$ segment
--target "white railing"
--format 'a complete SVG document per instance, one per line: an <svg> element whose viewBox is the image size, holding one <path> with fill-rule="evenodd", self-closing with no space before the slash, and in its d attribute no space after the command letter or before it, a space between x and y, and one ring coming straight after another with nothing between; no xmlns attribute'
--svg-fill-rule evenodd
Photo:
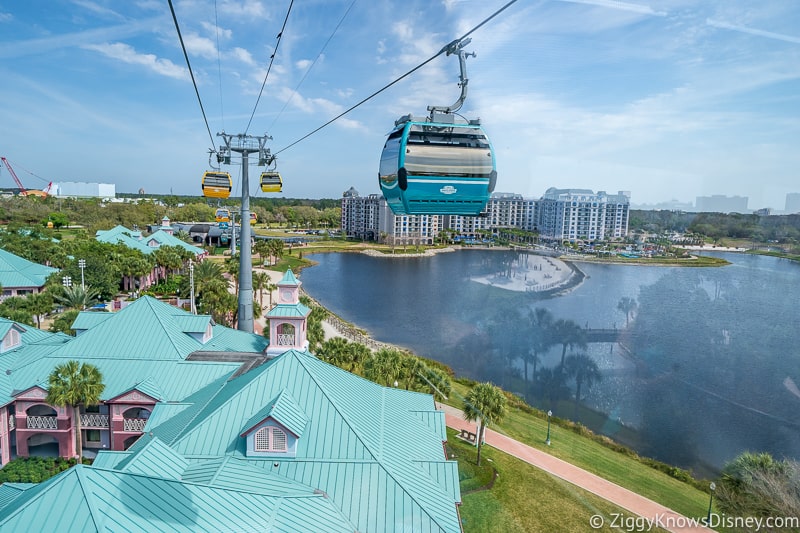
<svg viewBox="0 0 800 533"><path fill-rule="evenodd" d="M57 417L53 416L27 416L27 429L57 429Z"/></svg>
<svg viewBox="0 0 800 533"><path fill-rule="evenodd" d="M9 415L8 423L9 431L11 431L15 429L15 416L11 415L10 417Z"/></svg>
<svg viewBox="0 0 800 533"><path fill-rule="evenodd" d="M295 334L278 334L278 346L293 346L295 342Z"/></svg>
<svg viewBox="0 0 800 533"><path fill-rule="evenodd" d="M93 414L81 414L81 424L83 428L109 428L109 419L108 415L102 414Z"/></svg>
<svg viewBox="0 0 800 533"><path fill-rule="evenodd" d="M137 418L123 418L123 431L139 432L143 431L147 421L147 419Z"/></svg>

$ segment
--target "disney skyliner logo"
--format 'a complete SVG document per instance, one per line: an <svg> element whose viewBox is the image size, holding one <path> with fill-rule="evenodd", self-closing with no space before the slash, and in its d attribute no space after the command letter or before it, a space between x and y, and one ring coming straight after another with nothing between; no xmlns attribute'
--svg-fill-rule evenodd
<svg viewBox="0 0 800 533"><path fill-rule="evenodd" d="M800 517L796 516L784 517L751 517L729 516L725 514L711 513L708 520L704 518L692 518L666 513L658 514L651 518L636 516L628 516L621 513L610 513L608 517L598 514L592 516L589 521L590 525L593 529L601 529L606 523L609 527L631 532L651 531L654 527L663 529L676 530L704 527L717 528L744 528L750 531L774 530L794 528L800 528Z"/></svg>

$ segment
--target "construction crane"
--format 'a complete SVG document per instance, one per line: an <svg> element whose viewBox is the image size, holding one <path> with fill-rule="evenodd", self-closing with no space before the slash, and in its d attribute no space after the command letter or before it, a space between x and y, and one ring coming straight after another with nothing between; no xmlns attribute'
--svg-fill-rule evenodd
<svg viewBox="0 0 800 533"><path fill-rule="evenodd" d="M31 189L33 190L28 190L22 185L10 163L5 157L0 157L0 159L8 170L12 178L19 189L21 196L41 197L43 198L48 196L52 186L52 180L43 190Z"/></svg>

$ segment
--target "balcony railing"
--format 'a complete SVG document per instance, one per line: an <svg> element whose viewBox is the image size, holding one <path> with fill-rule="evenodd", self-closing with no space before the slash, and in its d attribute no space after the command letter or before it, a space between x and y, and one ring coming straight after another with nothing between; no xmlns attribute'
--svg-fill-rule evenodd
<svg viewBox="0 0 800 533"><path fill-rule="evenodd" d="M147 419L139 418L123 418L123 431L138 432L142 432L147 422Z"/></svg>
<svg viewBox="0 0 800 533"><path fill-rule="evenodd" d="M295 334L278 334L278 346L293 346L295 342Z"/></svg>
<svg viewBox="0 0 800 533"><path fill-rule="evenodd" d="M81 414L81 424L83 428L109 428L109 419L108 415L104 414L93 414Z"/></svg>
<svg viewBox="0 0 800 533"><path fill-rule="evenodd" d="M57 416L27 416L27 429L57 429Z"/></svg>

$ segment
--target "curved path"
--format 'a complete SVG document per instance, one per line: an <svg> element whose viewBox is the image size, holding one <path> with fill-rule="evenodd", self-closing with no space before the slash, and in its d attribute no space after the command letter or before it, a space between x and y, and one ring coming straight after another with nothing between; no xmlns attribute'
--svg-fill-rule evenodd
<svg viewBox="0 0 800 533"><path fill-rule="evenodd" d="M688 518L668 508L596 475L527 445L491 430L487 428L485 436L485 443L588 491L628 511L653 522L653 525L674 533L709 532L714 531L698 524L696 519ZM445 412L447 426L454 429L476 432L476 423L465 421L460 410L437 402L437 407ZM610 523L610 518L606 516L606 521Z"/></svg>

